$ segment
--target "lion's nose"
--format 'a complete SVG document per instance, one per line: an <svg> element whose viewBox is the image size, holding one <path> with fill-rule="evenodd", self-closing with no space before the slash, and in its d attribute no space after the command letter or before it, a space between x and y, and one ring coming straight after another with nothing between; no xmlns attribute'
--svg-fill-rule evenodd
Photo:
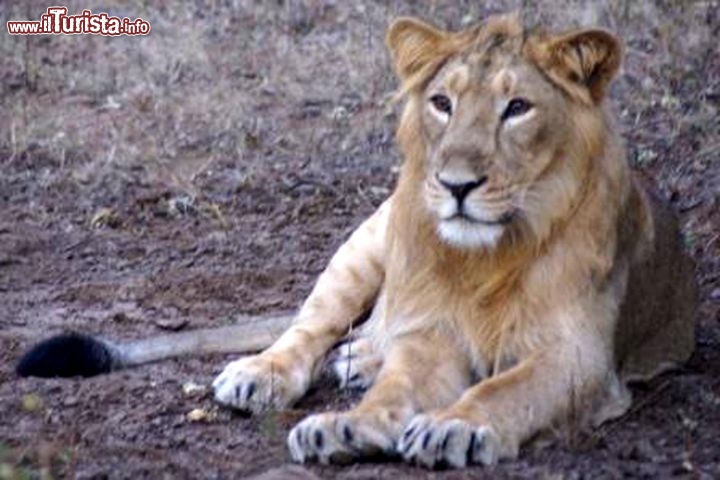
<svg viewBox="0 0 720 480"><path fill-rule="evenodd" d="M488 178L487 176L483 176L474 181L457 183L444 180L438 175L437 178L438 182L449 191L456 198L459 203L462 203L463 201L471 191L481 186L486 182Z"/></svg>

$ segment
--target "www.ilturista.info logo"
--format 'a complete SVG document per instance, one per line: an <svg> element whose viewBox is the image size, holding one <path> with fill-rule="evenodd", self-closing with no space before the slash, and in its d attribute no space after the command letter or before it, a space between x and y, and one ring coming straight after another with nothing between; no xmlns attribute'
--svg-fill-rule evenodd
<svg viewBox="0 0 720 480"><path fill-rule="evenodd" d="M80 15L67 15L67 7L57 6L47 8L47 13L42 15L40 21L7 21L8 33L15 35L58 34L96 34L109 36L130 35L147 35L150 30L150 24L140 18L131 21L127 18L111 17L105 13L93 14L90 10L84 9Z"/></svg>

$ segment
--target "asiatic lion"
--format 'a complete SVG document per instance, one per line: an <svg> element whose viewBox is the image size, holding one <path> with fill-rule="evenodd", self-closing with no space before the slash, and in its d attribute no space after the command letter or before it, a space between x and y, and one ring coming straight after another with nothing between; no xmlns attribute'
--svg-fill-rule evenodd
<svg viewBox="0 0 720 480"><path fill-rule="evenodd" d="M567 419L572 409L586 423L596 424L624 413L631 401L626 382L646 378L686 360L693 348L695 294L692 263L681 253L677 225L670 212L651 199L629 169L620 138L604 105L607 89L621 62L621 42L606 30L588 29L557 34L523 28L515 16L495 16L476 26L452 34L411 18L397 19L390 28L386 39L407 101L397 134L405 159L395 192L337 251L289 328L264 352L231 362L213 383L216 400L222 404L252 412L286 407L302 397L323 365L326 354L364 313L372 311L360 333L344 346L334 366L343 384L370 387L358 405L348 411L313 414L293 428L287 440L294 461L344 462L388 452L420 465L457 467L515 457L524 440ZM214 337L148 342L134 350L102 343L110 368L198 349L258 348L276 337L226 339L227 331ZM273 332L287 325L276 321Z"/></svg>

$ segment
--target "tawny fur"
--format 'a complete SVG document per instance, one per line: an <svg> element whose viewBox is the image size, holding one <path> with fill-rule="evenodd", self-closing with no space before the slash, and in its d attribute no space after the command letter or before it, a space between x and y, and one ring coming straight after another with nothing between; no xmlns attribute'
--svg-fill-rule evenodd
<svg viewBox="0 0 720 480"><path fill-rule="evenodd" d="M624 149L602 100L622 58L618 39L602 30L585 30L559 34L524 30L515 16L500 16L459 33L444 32L410 18L396 21L387 35L406 101L397 136L405 158L397 187L391 198L340 247L301 310L295 324L266 352L231 363L215 382L216 399L225 404L254 411L289 405L305 393L327 353L366 309L373 309L363 333L383 359L378 371L366 374L375 383L354 409L310 416L292 430L287 443L297 461L343 462L380 453L398 452L405 460L429 466L486 463L516 456L523 441L578 414L582 423L598 423L623 413L631 401L624 382L632 378L645 378L685 360L692 351L694 301L692 267L677 244L677 226L669 213L654 205L627 166ZM468 181L484 178L463 202L472 221L448 216L455 201L442 184L443 179ZM530 98L532 110L504 121L500 116L511 98ZM428 99L440 92L453 102L452 115L436 111Z"/></svg>

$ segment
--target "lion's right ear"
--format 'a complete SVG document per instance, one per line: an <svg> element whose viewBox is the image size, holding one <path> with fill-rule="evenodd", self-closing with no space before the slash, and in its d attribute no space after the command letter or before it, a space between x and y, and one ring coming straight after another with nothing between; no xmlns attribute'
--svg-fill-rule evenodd
<svg viewBox="0 0 720 480"><path fill-rule="evenodd" d="M406 80L421 71L437 59L442 49L443 44L447 37L446 33L432 26L414 18L402 17L393 22L388 31L386 38L386 42L394 60L396 72L402 80Z"/></svg>

